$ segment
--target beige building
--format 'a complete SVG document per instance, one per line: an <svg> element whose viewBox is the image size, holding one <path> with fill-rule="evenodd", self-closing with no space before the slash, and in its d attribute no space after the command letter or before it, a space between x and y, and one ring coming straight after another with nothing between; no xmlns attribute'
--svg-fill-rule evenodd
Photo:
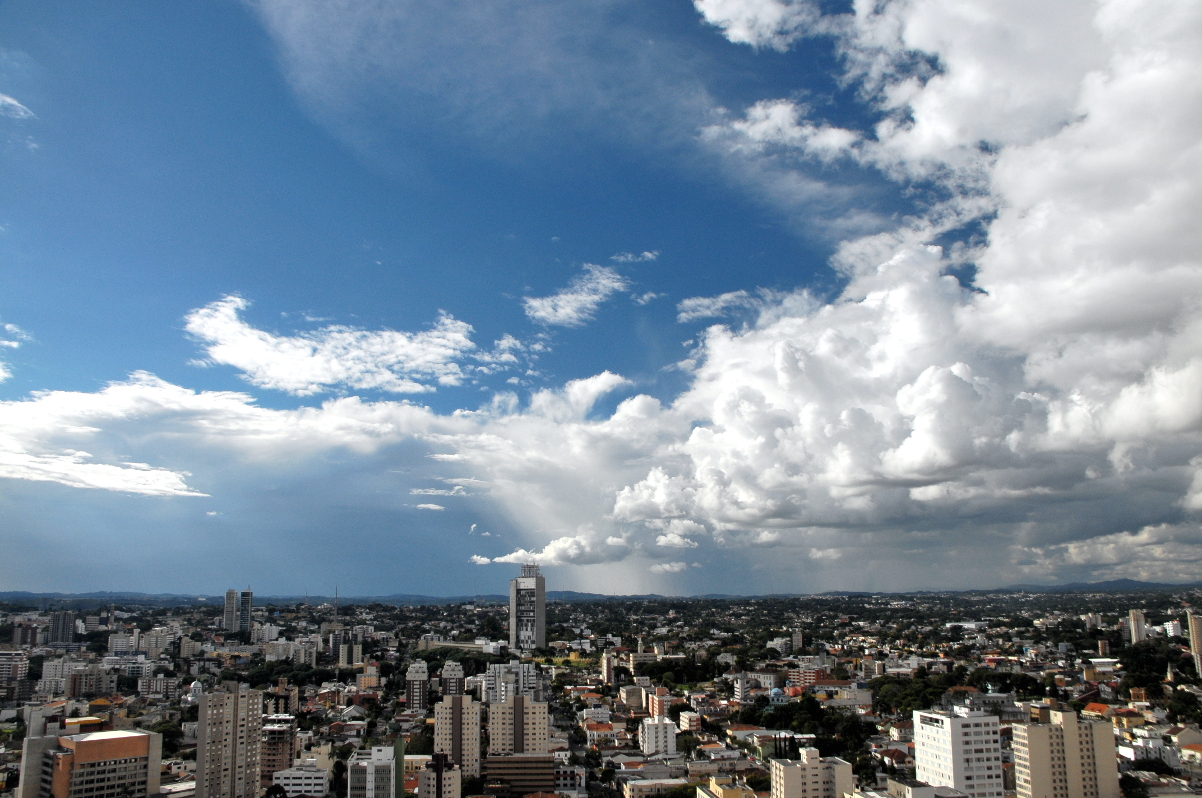
<svg viewBox="0 0 1202 798"><path fill-rule="evenodd" d="M663 779L653 779L631 780L625 783L623 789L624 798L646 798L681 787L688 786L688 782L681 778L665 778Z"/></svg>
<svg viewBox="0 0 1202 798"><path fill-rule="evenodd" d="M1021 798L1120 798L1113 731L1110 724L1102 722L1079 721L1073 711L1050 711L1048 723L1014 724L1013 747L1017 796Z"/></svg>
<svg viewBox="0 0 1202 798"><path fill-rule="evenodd" d="M549 717L547 703L533 701L522 695L512 695L503 703L491 703L489 711L489 755L522 754L547 754L549 749Z"/></svg>
<svg viewBox="0 0 1202 798"><path fill-rule="evenodd" d="M435 766L428 766L418 772L418 785L417 798L460 798L462 773L458 768L451 766L439 772Z"/></svg>
<svg viewBox="0 0 1202 798"><path fill-rule="evenodd" d="M837 757L821 757L817 748L800 749L798 760L772 759L768 761L770 774L771 798L841 798L846 793L852 792L854 787L852 765Z"/></svg>
<svg viewBox="0 0 1202 798"><path fill-rule="evenodd" d="M65 736L29 737L24 740L17 798L74 798L85 795L89 798L138 798L159 793L160 782L161 737L158 733L132 731L105 731Z"/></svg>
<svg viewBox="0 0 1202 798"><path fill-rule="evenodd" d="M481 774L481 704L474 701L471 696L459 695L447 695L435 708L434 752L448 754L451 762L459 768L463 776L477 779Z"/></svg>
<svg viewBox="0 0 1202 798"><path fill-rule="evenodd" d="M260 769L263 697L261 691L242 690L231 684L225 692L204 693L199 698L199 717L197 729L196 798L257 798L260 788Z"/></svg>
<svg viewBox="0 0 1202 798"><path fill-rule="evenodd" d="M1187 616L1188 624L1188 633L1191 652L1195 658L1199 658L1199 653L1202 652L1202 616L1196 616L1193 612L1189 612ZM1195 665L1202 665L1202 661L1196 660Z"/></svg>

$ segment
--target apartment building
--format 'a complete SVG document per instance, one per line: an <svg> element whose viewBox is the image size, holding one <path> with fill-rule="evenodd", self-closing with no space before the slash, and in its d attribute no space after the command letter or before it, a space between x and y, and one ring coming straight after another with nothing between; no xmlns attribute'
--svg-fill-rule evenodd
<svg viewBox="0 0 1202 798"><path fill-rule="evenodd" d="M1120 798L1112 724L1103 721L1080 721L1072 710L1052 710L1047 723L1014 724L1013 745L1016 789L1019 798Z"/></svg>
<svg viewBox="0 0 1202 798"><path fill-rule="evenodd" d="M451 763L457 766L465 777L478 778L481 774L481 704L473 700L471 696L457 695L447 695L435 708L434 752L448 756Z"/></svg>
<svg viewBox="0 0 1202 798"><path fill-rule="evenodd" d="M771 798L841 798L846 793L852 792L854 785L851 764L837 757L821 757L817 748L806 748L799 751L799 758L795 760L775 758L768 760L770 777Z"/></svg>
<svg viewBox="0 0 1202 798"><path fill-rule="evenodd" d="M913 716L914 753L916 778L933 786L948 786L965 793L972 798L1003 798L1002 760L999 733L999 718L980 711L957 707L954 712L931 711L914 711Z"/></svg>
<svg viewBox="0 0 1202 798"><path fill-rule="evenodd" d="M201 694L198 699L196 798L257 798L260 788L260 767L263 699L261 691L241 689L246 686L226 683L222 691Z"/></svg>
<svg viewBox="0 0 1202 798"><path fill-rule="evenodd" d="M102 731L64 736L29 737L24 740L17 798L137 798L157 794L159 790L161 755L161 734L130 730L126 731Z"/></svg>

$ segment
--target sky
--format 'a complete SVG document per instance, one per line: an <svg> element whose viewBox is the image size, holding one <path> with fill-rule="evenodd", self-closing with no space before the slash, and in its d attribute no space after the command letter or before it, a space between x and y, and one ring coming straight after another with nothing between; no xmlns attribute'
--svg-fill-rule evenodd
<svg viewBox="0 0 1202 798"><path fill-rule="evenodd" d="M266 596L502 593L521 562L539 562L552 590L689 595L958 589L1125 578L1175 582L1202 580L1202 5L1171 0L853 0L481 1L277 0L61 5L0 1L0 583L10 590L214 593L243 584Z"/></svg>

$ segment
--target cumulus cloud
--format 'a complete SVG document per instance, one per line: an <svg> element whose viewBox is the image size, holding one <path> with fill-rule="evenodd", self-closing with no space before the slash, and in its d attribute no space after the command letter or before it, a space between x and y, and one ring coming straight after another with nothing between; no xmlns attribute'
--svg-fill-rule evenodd
<svg viewBox="0 0 1202 798"><path fill-rule="evenodd" d="M658 563L650 566L649 571L654 574L679 573L688 569L688 565L683 562L668 562L666 563Z"/></svg>
<svg viewBox="0 0 1202 798"><path fill-rule="evenodd" d="M573 279L567 287L548 297L525 297L523 303L526 315L532 320L548 326L580 327L592 320L598 307L615 293L628 290L630 285L622 275L608 267L586 264L584 268L584 274Z"/></svg>
<svg viewBox="0 0 1202 798"><path fill-rule="evenodd" d="M433 392L433 384L460 385L465 375L458 362L477 349L471 340L472 326L444 314L430 330L413 334L391 330L369 331L343 326L328 326L314 332L282 337L249 326L238 314L250 305L243 297L229 296L187 314L185 329L205 346L206 363L229 365L239 369L252 385L306 396L336 387L404 393ZM508 338L498 342L499 358L511 357L517 340Z"/></svg>
<svg viewBox="0 0 1202 798"><path fill-rule="evenodd" d="M441 511L445 510L445 507L441 505L429 503L424 503L415 505L416 509L424 510L437 511Z"/></svg>
<svg viewBox="0 0 1202 798"><path fill-rule="evenodd" d="M480 555L471 555L470 560L473 564L481 565L488 564L492 561L488 558Z"/></svg>
<svg viewBox="0 0 1202 798"><path fill-rule="evenodd" d="M829 28L829 21L823 17L816 4L807 0L694 0L694 5L707 22L722 29L726 37L732 42L785 51L791 43L806 35L812 35Z"/></svg>

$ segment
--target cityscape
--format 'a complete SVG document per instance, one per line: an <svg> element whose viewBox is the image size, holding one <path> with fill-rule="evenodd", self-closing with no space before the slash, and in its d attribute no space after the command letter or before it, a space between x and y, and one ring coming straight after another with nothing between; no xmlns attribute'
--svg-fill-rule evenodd
<svg viewBox="0 0 1202 798"><path fill-rule="evenodd" d="M1193 652L1202 650L1202 588L1194 587L712 598L620 597L549 600L540 566L526 563L511 580L509 598L422 604L276 602L233 588L218 602L114 604L81 597L0 606L0 722L0 794L7 798L405 798L552 798L1143 798L1189 794L1202 787L1202 684Z"/></svg>

